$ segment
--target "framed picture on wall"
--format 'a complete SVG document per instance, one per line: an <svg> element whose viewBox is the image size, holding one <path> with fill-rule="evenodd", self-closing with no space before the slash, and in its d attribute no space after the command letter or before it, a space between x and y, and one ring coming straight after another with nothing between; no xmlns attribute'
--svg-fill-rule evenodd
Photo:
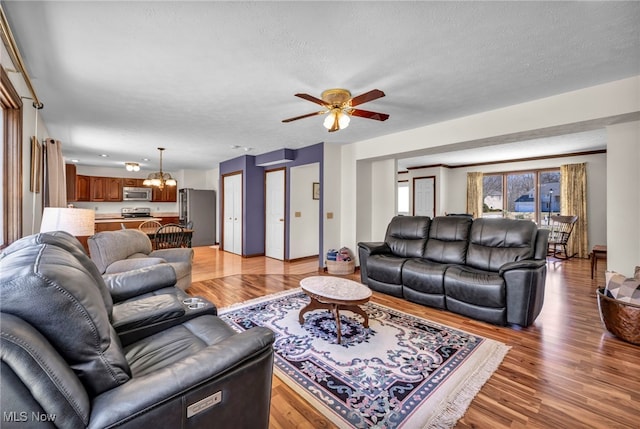
<svg viewBox="0 0 640 429"><path fill-rule="evenodd" d="M320 183L318 182L313 182L312 195L313 200L319 200L320 198Z"/></svg>
<svg viewBox="0 0 640 429"><path fill-rule="evenodd" d="M43 161L42 156L42 147L34 135L31 139L31 166L30 187L30 191L39 194L42 180L42 165Z"/></svg>

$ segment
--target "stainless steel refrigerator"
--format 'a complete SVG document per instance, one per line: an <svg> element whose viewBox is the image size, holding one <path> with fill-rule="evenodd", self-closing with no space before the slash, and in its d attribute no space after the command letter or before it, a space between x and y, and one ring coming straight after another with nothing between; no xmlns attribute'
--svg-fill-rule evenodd
<svg viewBox="0 0 640 429"><path fill-rule="evenodd" d="M198 190L190 188L184 188L179 190L178 200L179 204L179 216L181 224L187 225L193 229L191 246L201 246L212 245L216 243L216 198L215 191L211 190Z"/></svg>

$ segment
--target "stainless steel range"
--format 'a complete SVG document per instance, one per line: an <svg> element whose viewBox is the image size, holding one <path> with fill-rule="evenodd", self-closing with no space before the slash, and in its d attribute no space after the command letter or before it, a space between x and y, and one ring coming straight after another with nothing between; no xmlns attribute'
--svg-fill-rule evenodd
<svg viewBox="0 0 640 429"><path fill-rule="evenodd" d="M121 214L123 218L132 218L151 217L151 208L135 207L137 208L121 208Z"/></svg>

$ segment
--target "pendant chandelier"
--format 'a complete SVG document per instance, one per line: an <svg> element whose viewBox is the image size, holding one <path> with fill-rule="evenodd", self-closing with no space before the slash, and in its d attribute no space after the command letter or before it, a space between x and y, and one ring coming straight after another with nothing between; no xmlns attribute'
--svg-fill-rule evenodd
<svg viewBox="0 0 640 429"><path fill-rule="evenodd" d="M165 148L157 148L160 152L160 168L159 172L152 173L148 175L147 179L144 180L143 185L147 186L151 186L158 187L161 191L165 186L176 186L177 184L176 180L168 173L164 173L162 170L162 155Z"/></svg>

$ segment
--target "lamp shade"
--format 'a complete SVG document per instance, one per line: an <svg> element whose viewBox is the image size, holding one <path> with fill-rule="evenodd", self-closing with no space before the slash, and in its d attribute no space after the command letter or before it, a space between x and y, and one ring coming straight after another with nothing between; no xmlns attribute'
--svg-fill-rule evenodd
<svg viewBox="0 0 640 429"><path fill-rule="evenodd" d="M95 211L91 209L68 208L50 207L46 207L43 213L40 232L61 231L65 231L75 236L89 236L94 234L95 230Z"/></svg>

